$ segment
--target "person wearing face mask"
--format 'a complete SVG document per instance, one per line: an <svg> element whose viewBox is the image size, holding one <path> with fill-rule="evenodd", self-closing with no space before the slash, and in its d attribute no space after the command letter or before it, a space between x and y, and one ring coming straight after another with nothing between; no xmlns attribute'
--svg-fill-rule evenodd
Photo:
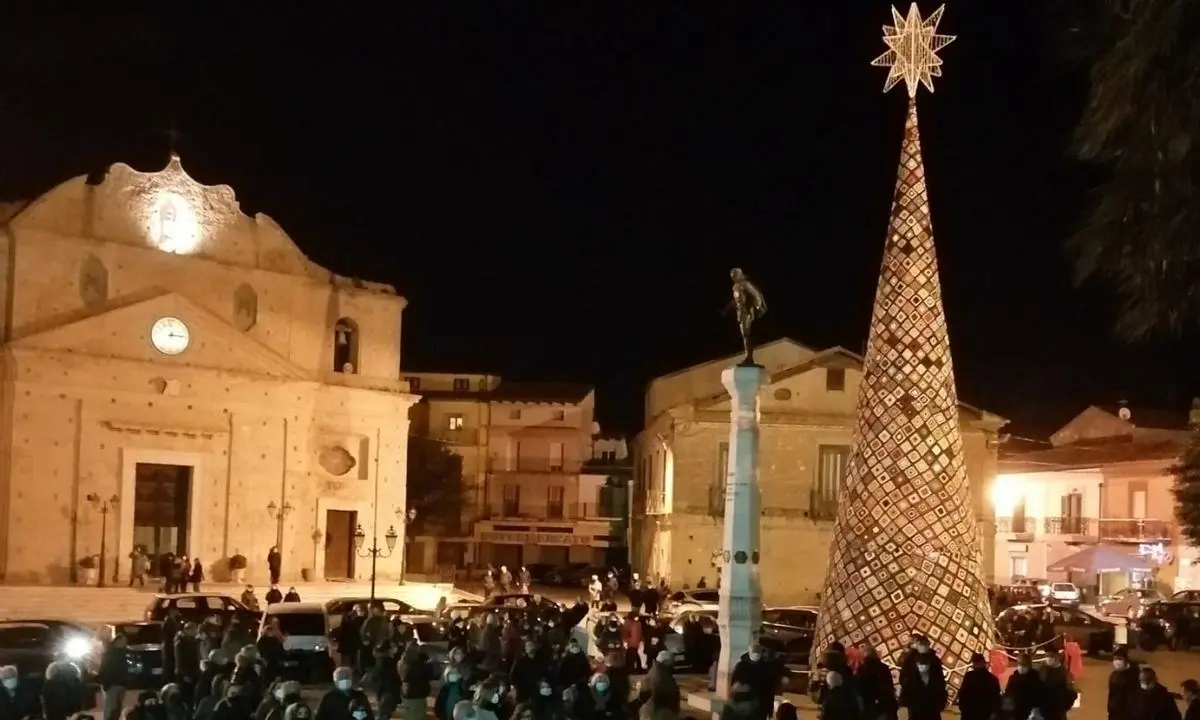
<svg viewBox="0 0 1200 720"><path fill-rule="evenodd" d="M29 684L20 682L17 666L8 665L0 668L0 683L4 687L0 692L0 718L16 720L27 717L40 715L40 708L38 696L34 688ZM120 717L121 707L117 707L116 714L111 717L107 714L108 702L106 692L105 699L105 713L102 720L113 720ZM122 687L122 702L125 696Z"/></svg>
<svg viewBox="0 0 1200 720"><path fill-rule="evenodd" d="M898 706L891 669L880 659L875 648L865 644L862 648L863 661L855 673L855 681L856 689L863 703L863 715L870 720L895 720L898 714Z"/></svg>
<svg viewBox="0 0 1200 720"><path fill-rule="evenodd" d="M352 700L349 706L349 713L352 720L367 720L372 716L371 707L369 702L365 697Z"/></svg>
<svg viewBox="0 0 1200 720"><path fill-rule="evenodd" d="M942 665L925 638L920 637L913 657L912 668L908 673L901 671L901 676L899 704L906 709L909 720L938 720L947 706L948 694Z"/></svg>
<svg viewBox="0 0 1200 720"><path fill-rule="evenodd" d="M297 700L287 706L283 716L284 720L312 720L313 714L307 704Z"/></svg>
<svg viewBox="0 0 1200 720"><path fill-rule="evenodd" d="M211 678L209 690L198 702L192 715L193 720L213 720L216 704L226 696L230 682L228 676L218 675Z"/></svg>
<svg viewBox="0 0 1200 720"><path fill-rule="evenodd" d="M1022 653L1018 660L1016 672L1010 676L1005 688L1004 697L1011 700L1013 708L1012 715L1017 720L1026 720L1035 708L1039 708L1043 705L1044 688L1040 675L1033 671L1032 657L1028 653Z"/></svg>
<svg viewBox="0 0 1200 720"><path fill-rule="evenodd" d="M443 673L442 684L440 688L433 707L435 717L439 720L453 720L454 710L458 703L469 697L466 684L467 680L463 675L459 665L453 663L448 665Z"/></svg>
<svg viewBox="0 0 1200 720"><path fill-rule="evenodd" d="M751 644L735 665L731 675L731 684L740 684L752 695L756 709L754 717L765 720L773 707L779 677L775 666L766 659L761 645L756 642Z"/></svg>
<svg viewBox="0 0 1200 720"><path fill-rule="evenodd" d="M1067 713L1072 707L1078 695L1063 663L1061 652L1056 648L1047 648L1044 665L1040 670L1043 687L1042 702L1039 709L1044 720L1065 720Z"/></svg>
<svg viewBox="0 0 1200 720"><path fill-rule="evenodd" d="M626 703L614 692L607 674L601 673L595 673L590 679L587 687L579 695L574 705L571 717L585 718L589 720L615 720L627 717ZM649 717L658 717L652 713Z"/></svg>
<svg viewBox="0 0 1200 720"><path fill-rule="evenodd" d="M912 643L901 664L899 676L902 688L906 678L912 678L918 675L918 666L924 664L929 667L929 672L932 677L938 678L943 685L945 681L944 666L938 654L933 650L927 637L919 634L914 634Z"/></svg>
<svg viewBox="0 0 1200 720"><path fill-rule="evenodd" d="M839 669L831 669L825 673L824 682L828 688L820 707L822 720L861 720L862 706L858 696L847 681L848 677ZM765 718L771 710L767 710L757 717ZM773 695L771 701L773 706Z"/></svg>
<svg viewBox="0 0 1200 720"><path fill-rule="evenodd" d="M475 709L474 716L478 720L500 720L505 717L505 709L506 701L503 684L492 677L478 684L476 688L473 703ZM455 708L455 716L457 719L461 703Z"/></svg>
<svg viewBox="0 0 1200 720"><path fill-rule="evenodd" d="M591 673L590 665L577 640L573 638L567 642L566 653L559 659L555 676L556 685L560 692L565 689L572 686L581 686L586 683Z"/></svg>
<svg viewBox="0 0 1200 720"><path fill-rule="evenodd" d="M1158 680L1154 669L1144 665L1139 671L1139 690L1132 705L1130 719L1135 720L1181 720L1181 715L1172 695Z"/></svg>
<svg viewBox="0 0 1200 720"><path fill-rule="evenodd" d="M353 669L345 667L339 667L334 672L333 677L334 687L325 693L321 699L315 714L315 720L355 720L351 714L351 705L356 701L369 711L370 705L366 695L363 691L354 687Z"/></svg>
<svg viewBox="0 0 1200 720"><path fill-rule="evenodd" d="M301 700L301 685L295 681L275 681L270 687L255 712L254 720L282 720L288 706Z"/></svg>
<svg viewBox="0 0 1200 720"><path fill-rule="evenodd" d="M1135 696L1139 690L1139 666L1130 660L1127 648L1122 646L1114 650L1112 663L1113 669L1108 679L1107 702L1107 720L1126 720L1131 717L1131 709Z"/></svg>
<svg viewBox="0 0 1200 720"><path fill-rule="evenodd" d="M561 700L561 693L555 691L549 679L543 678L539 683L537 693L526 706L532 710L533 716L530 720L556 720L560 717L562 709ZM519 718L521 714L519 710L514 714Z"/></svg>
<svg viewBox="0 0 1200 720"><path fill-rule="evenodd" d="M980 653L974 653L971 658L970 667L965 674L955 703L959 709L963 720L989 720L1000 708L1000 698L1001 692L999 681L989 670L986 658Z"/></svg>
<svg viewBox="0 0 1200 720"><path fill-rule="evenodd" d="M530 701L537 693L539 681L548 674L548 668L538 659L538 647L534 641L528 639L524 644L524 653L513 663L509 678L510 683L516 692L516 699L518 703Z"/></svg>

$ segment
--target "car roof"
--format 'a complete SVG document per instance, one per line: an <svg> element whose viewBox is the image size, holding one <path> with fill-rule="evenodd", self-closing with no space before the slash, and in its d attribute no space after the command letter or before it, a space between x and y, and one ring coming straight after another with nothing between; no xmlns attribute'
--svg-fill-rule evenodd
<svg viewBox="0 0 1200 720"><path fill-rule="evenodd" d="M782 610L787 611L806 611L815 613L819 612L819 608L816 606L800 605L792 605L790 606L775 606L765 607L763 611L778 611Z"/></svg>
<svg viewBox="0 0 1200 720"><path fill-rule="evenodd" d="M282 603L276 603L268 606L265 612L268 615L307 614L325 614L326 609L324 603L314 602L286 602Z"/></svg>
<svg viewBox="0 0 1200 720"><path fill-rule="evenodd" d="M58 618L9 618L0 621L0 626L41 625L64 625L82 629L83 628L91 629L91 625L82 621Z"/></svg>
<svg viewBox="0 0 1200 720"><path fill-rule="evenodd" d="M368 603L373 600L368 596L348 596L344 597L338 597L330 600L325 604L344 603ZM380 602L394 602L400 604L410 604L391 597L384 597L376 596L373 601Z"/></svg>
<svg viewBox="0 0 1200 720"><path fill-rule="evenodd" d="M156 593L154 597L159 600L168 599L166 600L185 598L207 598L214 597L223 599L236 600L232 596L220 593L196 592L190 593L176 593L172 594Z"/></svg>

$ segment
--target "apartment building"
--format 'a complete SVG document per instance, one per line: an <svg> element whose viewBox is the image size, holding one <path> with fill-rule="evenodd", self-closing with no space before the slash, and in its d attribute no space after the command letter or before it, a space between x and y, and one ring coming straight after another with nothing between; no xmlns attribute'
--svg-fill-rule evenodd
<svg viewBox="0 0 1200 720"><path fill-rule="evenodd" d="M1115 406L1089 406L1054 434L1044 446L1004 452L1001 456L999 474L991 493L996 515L995 568L999 583L1022 577L1044 578L1063 575L1046 571L1053 564L1091 545L1104 544L1150 560L1157 569L1150 573L1104 573L1097 577L1071 577L1078 584L1097 587L1100 593L1113 592L1134 583L1152 582L1165 590L1200 586L1194 552L1181 537L1175 518L1172 469L1190 436L1188 415Z"/></svg>
<svg viewBox="0 0 1200 720"><path fill-rule="evenodd" d="M817 351L786 338L756 348L755 360L767 370L768 381L761 391L759 485L761 496L761 577L764 600L770 603L814 603L822 589L840 494L845 482L861 371L861 357L840 347ZM721 384L720 373L740 359L738 355L710 361L652 380L645 398L645 427L635 441L636 474L632 561L645 575L668 577L675 587L694 586L702 578L715 585L714 554L721 552L730 427L729 396ZM998 431L1007 421L993 414L960 403L959 413L967 472L983 545L985 575L991 579L993 525L986 491L995 477Z"/></svg>
<svg viewBox="0 0 1200 720"><path fill-rule="evenodd" d="M462 458L460 522L453 532L448 528L412 539L422 556L413 563L445 565L562 565L576 562L599 563L622 562L627 552L629 461L623 440L601 435L594 417L595 396L591 386L568 383L507 381L490 374L404 373L412 392L423 398L412 410L413 437L436 443Z"/></svg>

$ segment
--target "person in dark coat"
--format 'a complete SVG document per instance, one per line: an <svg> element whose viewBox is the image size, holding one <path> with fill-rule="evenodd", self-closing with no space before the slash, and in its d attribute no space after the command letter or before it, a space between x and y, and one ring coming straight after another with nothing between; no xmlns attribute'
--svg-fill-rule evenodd
<svg viewBox="0 0 1200 720"><path fill-rule="evenodd" d="M360 704L369 709L370 705L368 698L362 690L354 688L353 672L350 668L340 667L334 671L334 687L328 691L322 696L315 715L315 720L355 720L351 714L351 704Z"/></svg>
<svg viewBox="0 0 1200 720"><path fill-rule="evenodd" d="M125 716L126 720L166 720L166 715L157 694L151 690L145 690L139 694L137 705L126 712Z"/></svg>
<svg viewBox="0 0 1200 720"><path fill-rule="evenodd" d="M127 636L118 632L111 642L106 645L102 652L96 678L104 693L102 720L118 720L123 712L126 690L129 686Z"/></svg>
<svg viewBox="0 0 1200 720"><path fill-rule="evenodd" d="M940 660L922 637L914 657L912 670L906 673L902 667L899 704L906 709L909 720L938 720L947 706L948 696L943 667Z"/></svg>
<svg viewBox="0 0 1200 720"><path fill-rule="evenodd" d="M164 683L174 682L175 677L175 640L183 625L179 617L179 613L177 607L170 607L163 623L162 632L163 636L162 653L163 679Z"/></svg>
<svg viewBox="0 0 1200 720"><path fill-rule="evenodd" d="M181 698L187 705L194 705L196 685L201 675L201 643L199 626L193 622L184 623L183 630L177 634L174 641L175 677L173 681L180 685Z"/></svg>
<svg viewBox="0 0 1200 720"><path fill-rule="evenodd" d="M282 557L278 547L272 547L269 552L267 558L267 562L270 574L271 584L276 585L279 583L281 575Z"/></svg>
<svg viewBox="0 0 1200 720"><path fill-rule="evenodd" d="M827 687L827 691L822 702L820 716L824 720L862 720L862 708L859 697L848 682L849 678L843 676L842 671L835 669L825 671L824 682ZM767 718L774 703L773 695L768 706L759 709L759 717Z"/></svg>
<svg viewBox="0 0 1200 720"><path fill-rule="evenodd" d="M271 605L283 602L284 597L282 592L279 589L277 585L272 584L265 596L264 599L268 606Z"/></svg>
<svg viewBox="0 0 1200 720"><path fill-rule="evenodd" d="M1183 720L1200 720L1200 683L1193 679L1187 679L1181 684L1182 693L1186 708L1183 716Z"/></svg>
<svg viewBox="0 0 1200 720"><path fill-rule="evenodd" d="M285 659L284 637L279 625L278 616L273 616L264 628L256 644L260 656L264 662L263 678L266 683L270 684L280 677ZM287 705L283 705L281 712L286 709Z"/></svg>
<svg viewBox="0 0 1200 720"><path fill-rule="evenodd" d="M583 652L577 640L573 638L568 641L565 654L558 660L558 666L554 678L557 689L560 693L568 687L582 688L589 680L591 673L591 668L587 657Z"/></svg>
<svg viewBox="0 0 1200 720"><path fill-rule="evenodd" d="M298 592L294 586L291 586L283 598L283 602L288 603L296 603L301 602L301 598Z"/></svg>
<svg viewBox="0 0 1200 720"><path fill-rule="evenodd" d="M84 709L84 686L79 668L69 662L61 661L52 663L46 669L46 679L41 689L41 705L45 720L66 720Z"/></svg>
<svg viewBox="0 0 1200 720"><path fill-rule="evenodd" d="M1043 720L1064 720L1078 696L1070 677L1063 663L1060 652L1055 648L1048 648L1046 652L1045 661L1039 673L1043 683L1043 692L1042 703L1039 707Z"/></svg>
<svg viewBox="0 0 1200 720"><path fill-rule="evenodd" d="M201 584L205 579L203 567L200 559L196 557L188 574L188 581L192 587L192 591L197 593L201 591Z"/></svg>
<svg viewBox="0 0 1200 720"><path fill-rule="evenodd" d="M985 657L980 653L974 653L971 658L971 665L965 674L955 703L959 709L963 720L989 720L1000 708L1001 689L998 678L990 672Z"/></svg>
<svg viewBox="0 0 1200 720"><path fill-rule="evenodd" d="M30 683L20 679L18 670L14 665L0 667L0 720L19 720L31 716L37 716L41 714L40 699L36 688ZM106 715L102 720L115 720ZM120 705L115 717L120 717Z"/></svg>
<svg viewBox="0 0 1200 720"><path fill-rule="evenodd" d="M513 664L510 674L509 683L515 689L517 703L529 702L535 697L540 680L548 674L548 669L538 658L538 646L533 640L529 640L524 643L524 654L517 658Z"/></svg>
<svg viewBox="0 0 1200 720"><path fill-rule="evenodd" d="M215 678L222 677L228 680L232 677L233 666L224 650L214 649L209 652L207 661L201 663L201 672L194 691L194 702L197 707L204 698L213 690ZM225 696L223 692L213 699L214 704Z"/></svg>
<svg viewBox="0 0 1200 720"><path fill-rule="evenodd" d="M357 668L359 664L359 654L361 646L361 627L366 614L364 607L360 604L344 614L342 621L335 632L335 642L341 666Z"/></svg>
<svg viewBox="0 0 1200 720"><path fill-rule="evenodd" d="M731 675L730 683L742 683L754 697L757 717L766 718L774 706L774 700L779 679L776 667L765 658L762 646L753 642L735 665Z"/></svg>
<svg viewBox="0 0 1200 720"><path fill-rule="evenodd" d="M1119 647L1114 651L1112 663L1113 669L1109 676L1107 696L1107 720L1128 720L1130 716L1130 710L1135 696L1139 691L1139 666L1129 659L1127 647Z"/></svg>
<svg viewBox="0 0 1200 720"><path fill-rule="evenodd" d="M1017 671L1010 675L1005 690L1005 697L1012 699L1013 709L1013 717L1019 720L1026 720L1035 708L1040 708L1043 704L1044 686L1040 675L1033 670L1031 656L1027 653L1022 653L1018 660Z"/></svg>
<svg viewBox="0 0 1200 720"><path fill-rule="evenodd" d="M898 717L898 703L891 669L880 659L875 647L863 646L864 659L855 674L855 685L864 706L863 715L871 720L882 718L893 720Z"/></svg>
<svg viewBox="0 0 1200 720"><path fill-rule="evenodd" d="M1147 666L1143 666L1139 672L1140 677L1139 690L1133 701L1129 720L1182 720L1181 714L1171 693L1158 681L1155 670Z"/></svg>

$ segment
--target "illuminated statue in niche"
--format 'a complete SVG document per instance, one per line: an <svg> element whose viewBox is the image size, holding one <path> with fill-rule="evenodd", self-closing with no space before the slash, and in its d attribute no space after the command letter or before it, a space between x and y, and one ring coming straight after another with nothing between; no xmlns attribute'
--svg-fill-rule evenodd
<svg viewBox="0 0 1200 720"><path fill-rule="evenodd" d="M159 201L155 216L151 223L151 234L154 244L160 249L166 252L181 254L187 254L195 251L199 242L198 221L185 199L173 193L164 193Z"/></svg>

